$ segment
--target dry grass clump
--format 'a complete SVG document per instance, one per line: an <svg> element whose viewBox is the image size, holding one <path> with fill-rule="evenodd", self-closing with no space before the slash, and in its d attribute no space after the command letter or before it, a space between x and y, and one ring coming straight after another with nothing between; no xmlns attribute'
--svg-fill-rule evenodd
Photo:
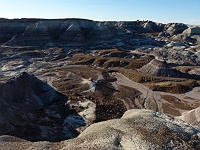
<svg viewBox="0 0 200 150"><path fill-rule="evenodd" d="M106 58L98 57L93 63L94 66L99 67L103 67L104 63L109 60L107 59L109 58Z"/></svg>
<svg viewBox="0 0 200 150"><path fill-rule="evenodd" d="M111 85L113 84L109 83L116 79L112 77L107 73L109 72L106 71L102 72L104 79L106 81L98 83L97 87L96 88L96 92L94 96L99 101L96 101L96 122L103 121L116 118L120 118L124 113L127 110L123 102L119 99L115 97L114 98L114 93L119 92Z"/></svg>
<svg viewBox="0 0 200 150"><path fill-rule="evenodd" d="M125 68L130 69L134 69L132 70L137 69L138 69L147 64L152 60L154 59L154 57L150 55L146 55L144 56L143 56L138 59L131 59L127 60L131 63Z"/></svg>
<svg viewBox="0 0 200 150"><path fill-rule="evenodd" d="M123 115L126 110L127 110L126 107L125 107L123 102L115 98L111 98L113 99L109 99L109 102L103 102L100 104L97 103L96 110L96 118L95 122L99 122L112 119L119 118ZM105 98L104 100L106 100Z"/></svg>

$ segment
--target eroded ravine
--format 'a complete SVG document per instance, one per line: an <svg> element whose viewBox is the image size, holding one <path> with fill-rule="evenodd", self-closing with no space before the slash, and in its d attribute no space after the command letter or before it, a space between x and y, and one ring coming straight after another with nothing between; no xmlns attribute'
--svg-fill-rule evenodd
<svg viewBox="0 0 200 150"><path fill-rule="evenodd" d="M143 108L150 109L157 111L164 112L172 115L174 115L169 112L163 111L167 108L162 108L166 105L163 104L170 103L161 97L164 97L162 96L174 97L178 99L176 100L180 100L184 102L185 103L187 102L188 105L192 105L192 103L196 103L198 107L200 99L198 96L200 88L200 87L197 87L195 88L191 91L187 93L183 94L175 94L157 91L153 91L151 90L147 87L139 83L133 81L121 74L116 72L113 72L109 74L117 79L117 81L113 82L113 85L117 88L120 86L125 86L136 89L140 92L143 93L138 97L137 97L133 100L135 104L137 104L139 108ZM187 111L188 110L177 108L175 109L178 110L180 114Z"/></svg>

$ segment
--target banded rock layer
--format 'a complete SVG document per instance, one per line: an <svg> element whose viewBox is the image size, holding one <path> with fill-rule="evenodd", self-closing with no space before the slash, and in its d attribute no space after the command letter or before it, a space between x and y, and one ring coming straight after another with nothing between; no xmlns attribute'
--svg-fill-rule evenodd
<svg viewBox="0 0 200 150"><path fill-rule="evenodd" d="M153 60L146 65L139 69L139 71L143 73L148 74L155 76L162 76L169 77L167 76L173 77L177 76L176 75L173 70L171 70L166 62L166 61L155 59Z"/></svg>
<svg viewBox="0 0 200 150"><path fill-rule="evenodd" d="M138 36L138 34L147 33L160 33L161 36L171 36L179 34L191 32L187 25L178 23L163 24L150 21L108 21L102 22L83 19L14 19L10 20L1 18L0 21L0 43L6 46L84 46L95 46L99 44L109 45L116 46L121 44L119 43L125 43L130 40L132 44L131 39L136 39Z"/></svg>

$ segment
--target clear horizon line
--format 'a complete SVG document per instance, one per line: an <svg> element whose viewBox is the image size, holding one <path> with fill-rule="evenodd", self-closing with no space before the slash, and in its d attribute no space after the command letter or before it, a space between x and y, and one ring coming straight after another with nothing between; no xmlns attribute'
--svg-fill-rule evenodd
<svg viewBox="0 0 200 150"><path fill-rule="evenodd" d="M107 19L103 20L104 19L98 19L96 20L96 19L76 17L56 17L58 18L54 17L12 17L14 18L10 17L0 17L0 19L7 19L11 20L18 19L44 19L49 20L53 19L51 20L66 19L81 19L85 20L97 21L102 22L109 21L118 22L122 21L126 22L126 21L128 22L140 20L138 21L150 21L158 23L166 24L173 23L182 23L188 25L195 25L199 26L199 24L192 24L184 22L173 21L169 22L171 21L158 21L147 19L138 19L134 20L136 19L131 20L133 19L115 20L111 20Z"/></svg>

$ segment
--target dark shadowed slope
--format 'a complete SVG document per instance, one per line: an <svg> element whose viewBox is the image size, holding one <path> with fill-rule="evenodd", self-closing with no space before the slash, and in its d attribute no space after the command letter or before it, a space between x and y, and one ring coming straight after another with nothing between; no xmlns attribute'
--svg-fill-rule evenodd
<svg viewBox="0 0 200 150"><path fill-rule="evenodd" d="M0 110L0 135L12 135L29 140L34 141L42 140L55 141L67 139L76 137L79 134L76 130L77 127L85 125L84 120L78 115L74 112L70 110L70 107L67 103L67 97L59 93L47 84L33 76L26 73L24 73L16 78L9 81L9 82L0 84L0 103L1 101Z"/></svg>

